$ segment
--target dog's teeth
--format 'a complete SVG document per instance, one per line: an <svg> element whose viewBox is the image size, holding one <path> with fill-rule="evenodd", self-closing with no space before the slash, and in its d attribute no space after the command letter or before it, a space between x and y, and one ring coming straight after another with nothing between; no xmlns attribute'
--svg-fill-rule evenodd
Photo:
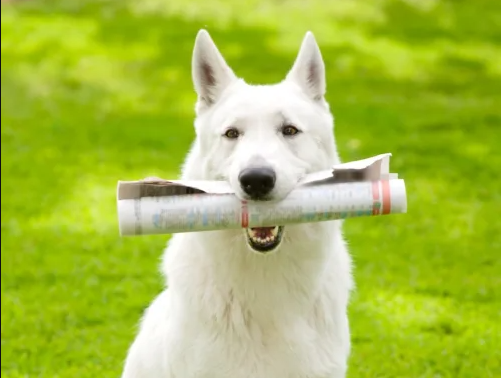
<svg viewBox="0 0 501 378"><path fill-rule="evenodd" d="M249 228L247 231L248 231L248 236L251 241L256 244L267 245L271 243L273 243L277 240L279 228L280 227L276 226L267 233L267 235L262 233L263 232L253 230Z"/></svg>

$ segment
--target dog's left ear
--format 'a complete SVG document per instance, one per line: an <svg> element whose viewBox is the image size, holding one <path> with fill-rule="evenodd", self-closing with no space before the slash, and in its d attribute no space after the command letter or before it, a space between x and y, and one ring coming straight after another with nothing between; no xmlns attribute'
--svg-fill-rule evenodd
<svg viewBox="0 0 501 378"><path fill-rule="evenodd" d="M286 77L286 80L294 81L296 83L314 100L320 100L325 94L326 89L325 76L325 68L322 56L318 45L312 32L308 31L303 40L297 57L292 68Z"/></svg>

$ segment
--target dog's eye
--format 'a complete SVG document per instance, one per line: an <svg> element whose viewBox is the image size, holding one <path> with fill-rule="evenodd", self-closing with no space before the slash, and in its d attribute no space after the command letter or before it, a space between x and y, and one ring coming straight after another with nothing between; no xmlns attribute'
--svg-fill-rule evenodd
<svg viewBox="0 0 501 378"><path fill-rule="evenodd" d="M286 125L282 127L282 134L285 136L291 136L295 135L300 132L299 131L297 128L291 125Z"/></svg>
<svg viewBox="0 0 501 378"><path fill-rule="evenodd" d="M227 130L224 135L226 137L229 139L234 139L238 138L240 134L237 129L233 128L231 128Z"/></svg>

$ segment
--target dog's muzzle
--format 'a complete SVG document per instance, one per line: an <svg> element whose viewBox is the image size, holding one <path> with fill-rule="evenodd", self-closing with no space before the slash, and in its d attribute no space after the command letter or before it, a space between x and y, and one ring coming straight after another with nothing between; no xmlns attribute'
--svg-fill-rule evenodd
<svg viewBox="0 0 501 378"><path fill-rule="evenodd" d="M276 179L276 175L274 170L268 167L253 167L251 168L246 168L240 172L239 177L240 186L244 192L248 195L250 200L265 200L273 190L275 186ZM275 250L281 243L284 226L273 226L271 227L261 227L247 228L245 231L248 244L253 251L264 253Z"/></svg>

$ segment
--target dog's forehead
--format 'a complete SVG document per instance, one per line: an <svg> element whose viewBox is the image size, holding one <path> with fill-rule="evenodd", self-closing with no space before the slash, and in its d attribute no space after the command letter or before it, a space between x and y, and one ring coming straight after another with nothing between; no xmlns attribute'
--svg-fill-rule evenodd
<svg viewBox="0 0 501 378"><path fill-rule="evenodd" d="M224 129L230 126L246 127L259 125L265 128L272 128L276 129L277 125L287 122L300 126L304 130L315 131L322 133L331 131L333 119L328 107L321 104L315 103L296 86L287 82L269 85L249 85L243 81L228 90L222 100L215 105L210 113L209 123L201 120L201 124L213 125L213 130L220 134L220 129Z"/></svg>
<svg viewBox="0 0 501 378"><path fill-rule="evenodd" d="M252 115L263 115L267 114L274 115L292 112L308 105L301 93L286 85L282 83L273 85L250 85L246 84L232 91L228 96L223 106L225 111L233 112L235 117L242 118L252 117Z"/></svg>

